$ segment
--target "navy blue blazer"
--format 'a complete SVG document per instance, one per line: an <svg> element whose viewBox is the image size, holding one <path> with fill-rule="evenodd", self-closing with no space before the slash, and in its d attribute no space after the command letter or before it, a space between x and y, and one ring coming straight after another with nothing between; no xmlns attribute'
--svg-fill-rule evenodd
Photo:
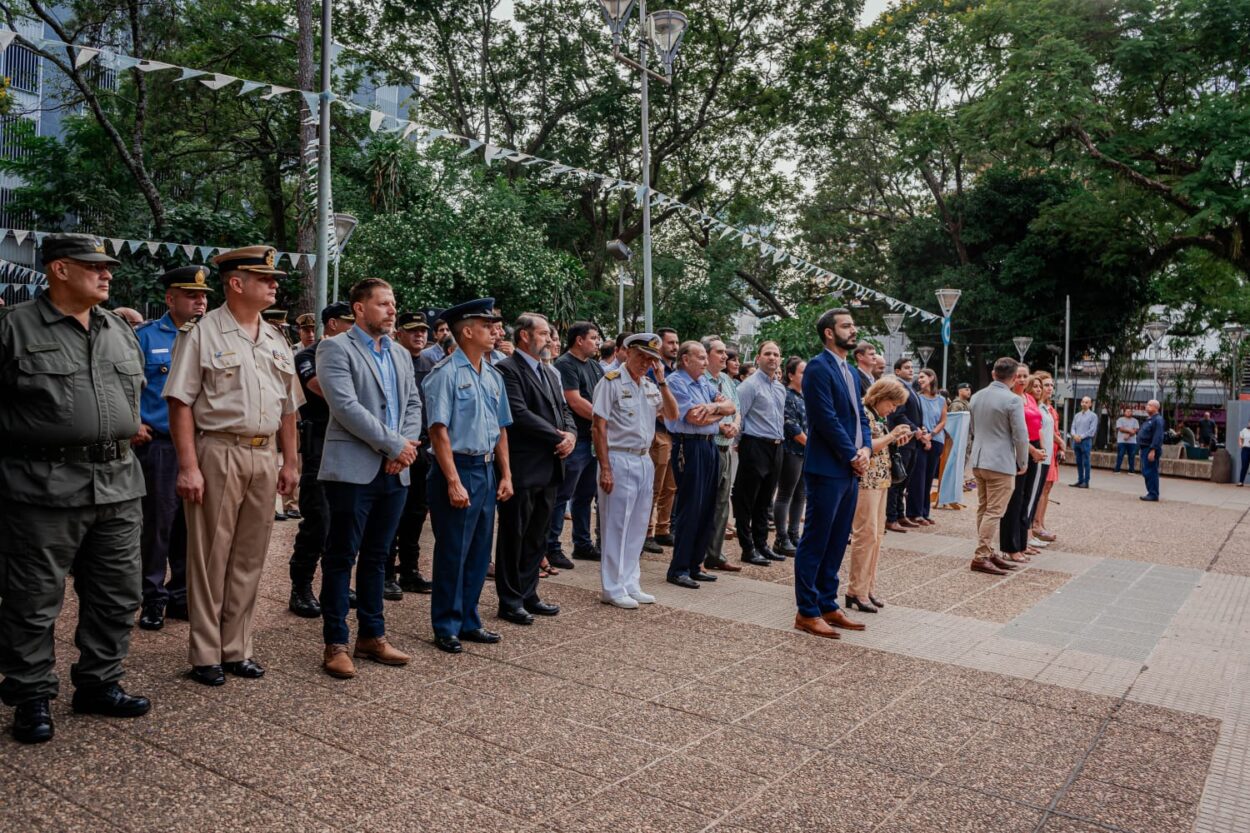
<svg viewBox="0 0 1250 833"><path fill-rule="evenodd" d="M862 395L854 369L850 370L853 389L848 393L844 379L833 357L828 350L823 350L808 362L803 376L802 387L809 427L804 463L805 472L828 477L849 477L853 474L850 465L856 453L854 430L859 430L863 439L863 446L871 449L871 430L868 418L861 401Z"/></svg>

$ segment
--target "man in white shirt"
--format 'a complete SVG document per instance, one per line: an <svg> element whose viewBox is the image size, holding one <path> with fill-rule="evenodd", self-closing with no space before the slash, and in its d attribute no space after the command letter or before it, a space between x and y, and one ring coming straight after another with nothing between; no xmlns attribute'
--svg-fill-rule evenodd
<svg viewBox="0 0 1250 833"><path fill-rule="evenodd" d="M1117 441L1117 452L1114 473L1120 473L1123 459L1127 456L1129 472L1135 474L1136 452L1137 447L1136 436L1140 428L1140 423L1133 415L1132 407L1125 406L1121 417L1117 419L1115 426Z"/></svg>

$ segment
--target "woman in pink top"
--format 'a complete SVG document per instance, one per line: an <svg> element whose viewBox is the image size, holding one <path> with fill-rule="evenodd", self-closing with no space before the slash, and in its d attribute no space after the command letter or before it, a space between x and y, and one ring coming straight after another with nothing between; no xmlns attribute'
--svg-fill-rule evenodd
<svg viewBox="0 0 1250 833"><path fill-rule="evenodd" d="M1039 464L1045 457L1040 440L1042 425L1042 416L1036 400L1027 394L1026 389L1030 373L1026 365L1020 364L1011 389L1024 400L1024 414L1030 446L1028 463L1024 472L1017 475L1012 494L1000 526L1000 548L1006 561L1022 564L1030 562L1028 554L1029 516L1036 483L1040 472Z"/></svg>

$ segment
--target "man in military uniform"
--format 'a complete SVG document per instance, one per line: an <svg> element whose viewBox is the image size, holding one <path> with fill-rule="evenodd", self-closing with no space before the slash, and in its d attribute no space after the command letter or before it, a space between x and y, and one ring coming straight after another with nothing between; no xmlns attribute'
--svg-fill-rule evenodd
<svg viewBox="0 0 1250 833"><path fill-rule="evenodd" d="M409 490L387 572L384 598L392 600L402 599L403 592L431 594L432 584L419 572L420 539L428 511L426 482L432 460L429 450L428 426L424 420L416 460L411 467ZM429 372L421 358L429 330L424 314L417 312L405 312L398 316L396 326L398 341L408 352L412 358L418 388Z"/></svg>
<svg viewBox="0 0 1250 833"><path fill-rule="evenodd" d="M193 679L207 685L223 685L225 673L258 679L265 671L253 658L252 626L258 587L273 524L272 502L275 489L285 495L295 488L298 479L296 409L304 403L288 342L260 316L273 303L281 271L275 268L276 250L266 246L251 246L218 255L213 261L220 271L225 304L181 329L165 394L170 410L170 424L179 462L177 493L183 498L188 528L188 584L191 620L190 659ZM285 460L280 471L275 455L275 441Z"/></svg>
<svg viewBox="0 0 1250 833"><path fill-rule="evenodd" d="M140 603L140 539L144 482L139 462L130 449L130 440L139 430L143 362L136 337L126 321L98 306L108 298L113 260L96 237L76 234L49 234L41 242L48 287L37 299L0 310L0 453L0 667L0 700L16 709L12 734L21 743L50 741L54 733L49 701L58 694L53 632L64 598L66 577L72 569L79 608L75 640L80 656L71 669L74 712L136 718L150 710L148 699L127 695L119 684L135 615Z"/></svg>
<svg viewBox="0 0 1250 833"><path fill-rule="evenodd" d="M323 339L299 351L294 357L295 367L304 395L305 403L299 410L300 451L302 463L299 486L299 508L301 520L294 542L289 567L292 586L289 601L289 611L305 618L318 618L321 614L320 603L312 588L312 582L325 548L328 532L329 506L318 476L329 417L329 411L316 376L316 354ZM344 302L328 304L321 312L324 336L330 338L350 329L356 321L350 305Z"/></svg>
<svg viewBox="0 0 1250 833"><path fill-rule="evenodd" d="M287 310L274 308L263 310L261 314L264 321L272 325L279 330L285 340L290 341L288 314Z"/></svg>
<svg viewBox="0 0 1250 833"><path fill-rule="evenodd" d="M651 514L654 468L650 454L657 418L676 419L679 409L668 386L661 360L661 339L653 333L638 333L624 339L628 352L621 366L606 373L595 388L593 396L593 437L596 456L599 462L598 499L601 540L602 602L626 609L637 609L640 603L654 603L655 597L640 590L640 557ZM648 375L648 370L654 370L655 382Z"/></svg>
<svg viewBox="0 0 1250 833"><path fill-rule="evenodd" d="M304 313L297 317L296 320L300 349L311 347L317 340L316 333L316 318L313 313Z"/></svg>
<svg viewBox="0 0 1250 833"><path fill-rule="evenodd" d="M494 345L494 298L484 298L450 308L444 314L459 348L438 365L423 382L428 426L436 464L430 468L427 493L435 538L431 613L435 646L449 653L462 652L461 638L480 643L497 643L501 636L482 627L477 605L490 561L496 503L512 496L506 429L512 419L501 375L483 359Z"/></svg>
<svg viewBox="0 0 1250 833"><path fill-rule="evenodd" d="M173 269L160 276L159 280L166 288L165 300L168 310L163 317L140 326L136 331L143 357L146 382L140 405L141 427L131 442L143 470L147 493L143 500L143 530L141 540L143 571L143 599L139 627L148 630L160 630L163 626L167 605L175 618L186 619L186 601L185 518L180 518L180 503L175 488L178 465L170 433L168 410L163 394L172 359L172 351L178 329L206 312L209 288L206 267L192 265Z"/></svg>

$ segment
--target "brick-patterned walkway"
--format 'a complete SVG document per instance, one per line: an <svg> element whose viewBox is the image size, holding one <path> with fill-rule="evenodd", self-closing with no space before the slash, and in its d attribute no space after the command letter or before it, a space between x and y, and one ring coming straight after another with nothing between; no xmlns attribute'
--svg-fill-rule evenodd
<svg viewBox="0 0 1250 833"><path fill-rule="evenodd" d="M1097 472L1090 491L1057 490L1050 523L1062 538L1030 568L1003 580L966 571L972 512L940 512L936 532L888 536L879 583L889 605L876 616L860 615L870 628L832 643L792 632L792 575L787 564L747 571L692 592L663 584L663 560L644 561L644 585L661 603L632 613L599 604L595 565L584 562L544 584L544 598L562 604L562 615L527 628L498 623L506 641L451 657L432 649L426 597L386 604L390 636L417 658L402 670L366 664L355 681L334 681L320 672L320 626L286 613L286 561L295 524L279 524L263 586L257 657L270 669L265 678L208 690L185 679L186 625L174 622L157 634L136 631L126 686L154 697L154 713L138 721L109 721L70 715L67 695L56 702L57 739L35 749L0 740L0 831L221 830L466 831L809 831L1121 831L1250 832L1250 494L1227 486L1164 481L1164 504L1140 505L1127 478ZM71 593L58 634L61 672L68 679L74 606ZM493 613L494 594L487 588L482 612Z"/></svg>

